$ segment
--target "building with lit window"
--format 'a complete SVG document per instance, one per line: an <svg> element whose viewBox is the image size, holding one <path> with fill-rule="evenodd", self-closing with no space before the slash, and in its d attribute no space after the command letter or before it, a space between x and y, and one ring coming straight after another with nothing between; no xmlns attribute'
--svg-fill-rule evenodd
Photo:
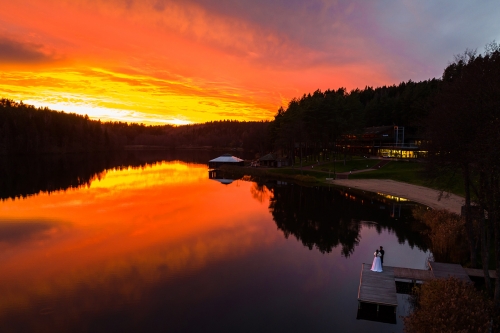
<svg viewBox="0 0 500 333"><path fill-rule="evenodd" d="M351 154L370 155L392 158L421 158L427 156L427 152L421 149L422 142L422 138L416 135L413 131L405 132L405 128L401 126L380 126L366 128L360 133L352 133L344 135L336 144L337 151L343 151Z"/></svg>

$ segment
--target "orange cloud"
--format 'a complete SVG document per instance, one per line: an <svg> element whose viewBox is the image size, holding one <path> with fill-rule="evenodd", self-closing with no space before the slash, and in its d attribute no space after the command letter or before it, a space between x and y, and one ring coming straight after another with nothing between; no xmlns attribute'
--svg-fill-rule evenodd
<svg viewBox="0 0 500 333"><path fill-rule="evenodd" d="M259 15L270 18L265 11L254 12L253 17L231 16L234 12L225 12L220 5L215 10L194 1L180 3L173 1L101 1L26 0L1 4L4 12L10 13L0 20L5 29L0 30L0 36L9 41L10 50L4 57L18 57L16 61L5 62L0 65L0 95L40 106L47 106L55 109L87 114L93 119L132 121L151 123L185 123L227 119L246 120L270 120L278 108L292 98L319 89L343 87L352 88L369 84L388 83L391 79L381 66L369 61L355 63L351 60L353 55L372 46L342 37L339 33L348 32L348 26L339 15L333 18L332 24L338 32L330 39L327 30L318 32L318 36L308 36L309 28L297 22L295 36L281 28L258 19ZM296 19L310 22L311 16L301 7ZM315 48L309 40L320 43L322 48ZM347 13L353 9L341 9ZM284 21L277 16L278 23ZM329 19L325 15L321 21Z"/></svg>

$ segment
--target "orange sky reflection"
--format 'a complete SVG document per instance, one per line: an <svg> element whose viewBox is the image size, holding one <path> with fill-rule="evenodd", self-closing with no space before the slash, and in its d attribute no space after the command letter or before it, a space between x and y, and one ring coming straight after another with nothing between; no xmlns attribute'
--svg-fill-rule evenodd
<svg viewBox="0 0 500 333"><path fill-rule="evenodd" d="M0 275L0 308L30 305L34 296L41 296L73 288L79 284L108 287L114 276L124 276L133 269L144 282L154 282L165 277L165 269L159 270L160 266L165 268L169 277L203 268L208 262L234 258L260 247L264 247L276 241L275 226L268 212L269 197L265 192L256 199L256 190L252 182L238 181L226 186L207 178L207 169L205 165L188 166L179 162L172 162L139 169L108 171L101 180L95 180L90 187L49 194L42 194L21 200L10 200L0 203L0 223L23 224L25 232L34 226L40 226L23 238L0 241L0 264L5 274ZM125 284L112 287L122 289L118 294L122 297L133 297ZM240 204L244 199L247 204Z"/></svg>

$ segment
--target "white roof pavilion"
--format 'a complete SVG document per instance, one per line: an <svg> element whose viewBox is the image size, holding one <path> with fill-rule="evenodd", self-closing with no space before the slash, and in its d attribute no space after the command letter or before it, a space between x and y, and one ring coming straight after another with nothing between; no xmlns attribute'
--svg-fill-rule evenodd
<svg viewBox="0 0 500 333"><path fill-rule="evenodd" d="M244 160L237 157L233 156L229 154L223 154L225 155L221 155L221 156L211 160L208 162L215 163L236 163L243 162Z"/></svg>

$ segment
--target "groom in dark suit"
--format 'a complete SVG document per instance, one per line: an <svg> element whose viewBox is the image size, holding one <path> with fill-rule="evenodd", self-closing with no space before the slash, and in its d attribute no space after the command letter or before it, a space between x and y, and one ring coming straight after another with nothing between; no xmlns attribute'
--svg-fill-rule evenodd
<svg viewBox="0 0 500 333"><path fill-rule="evenodd" d="M381 255L381 263L383 267L384 257L385 251L383 250L383 246L380 246L380 250L379 251Z"/></svg>

